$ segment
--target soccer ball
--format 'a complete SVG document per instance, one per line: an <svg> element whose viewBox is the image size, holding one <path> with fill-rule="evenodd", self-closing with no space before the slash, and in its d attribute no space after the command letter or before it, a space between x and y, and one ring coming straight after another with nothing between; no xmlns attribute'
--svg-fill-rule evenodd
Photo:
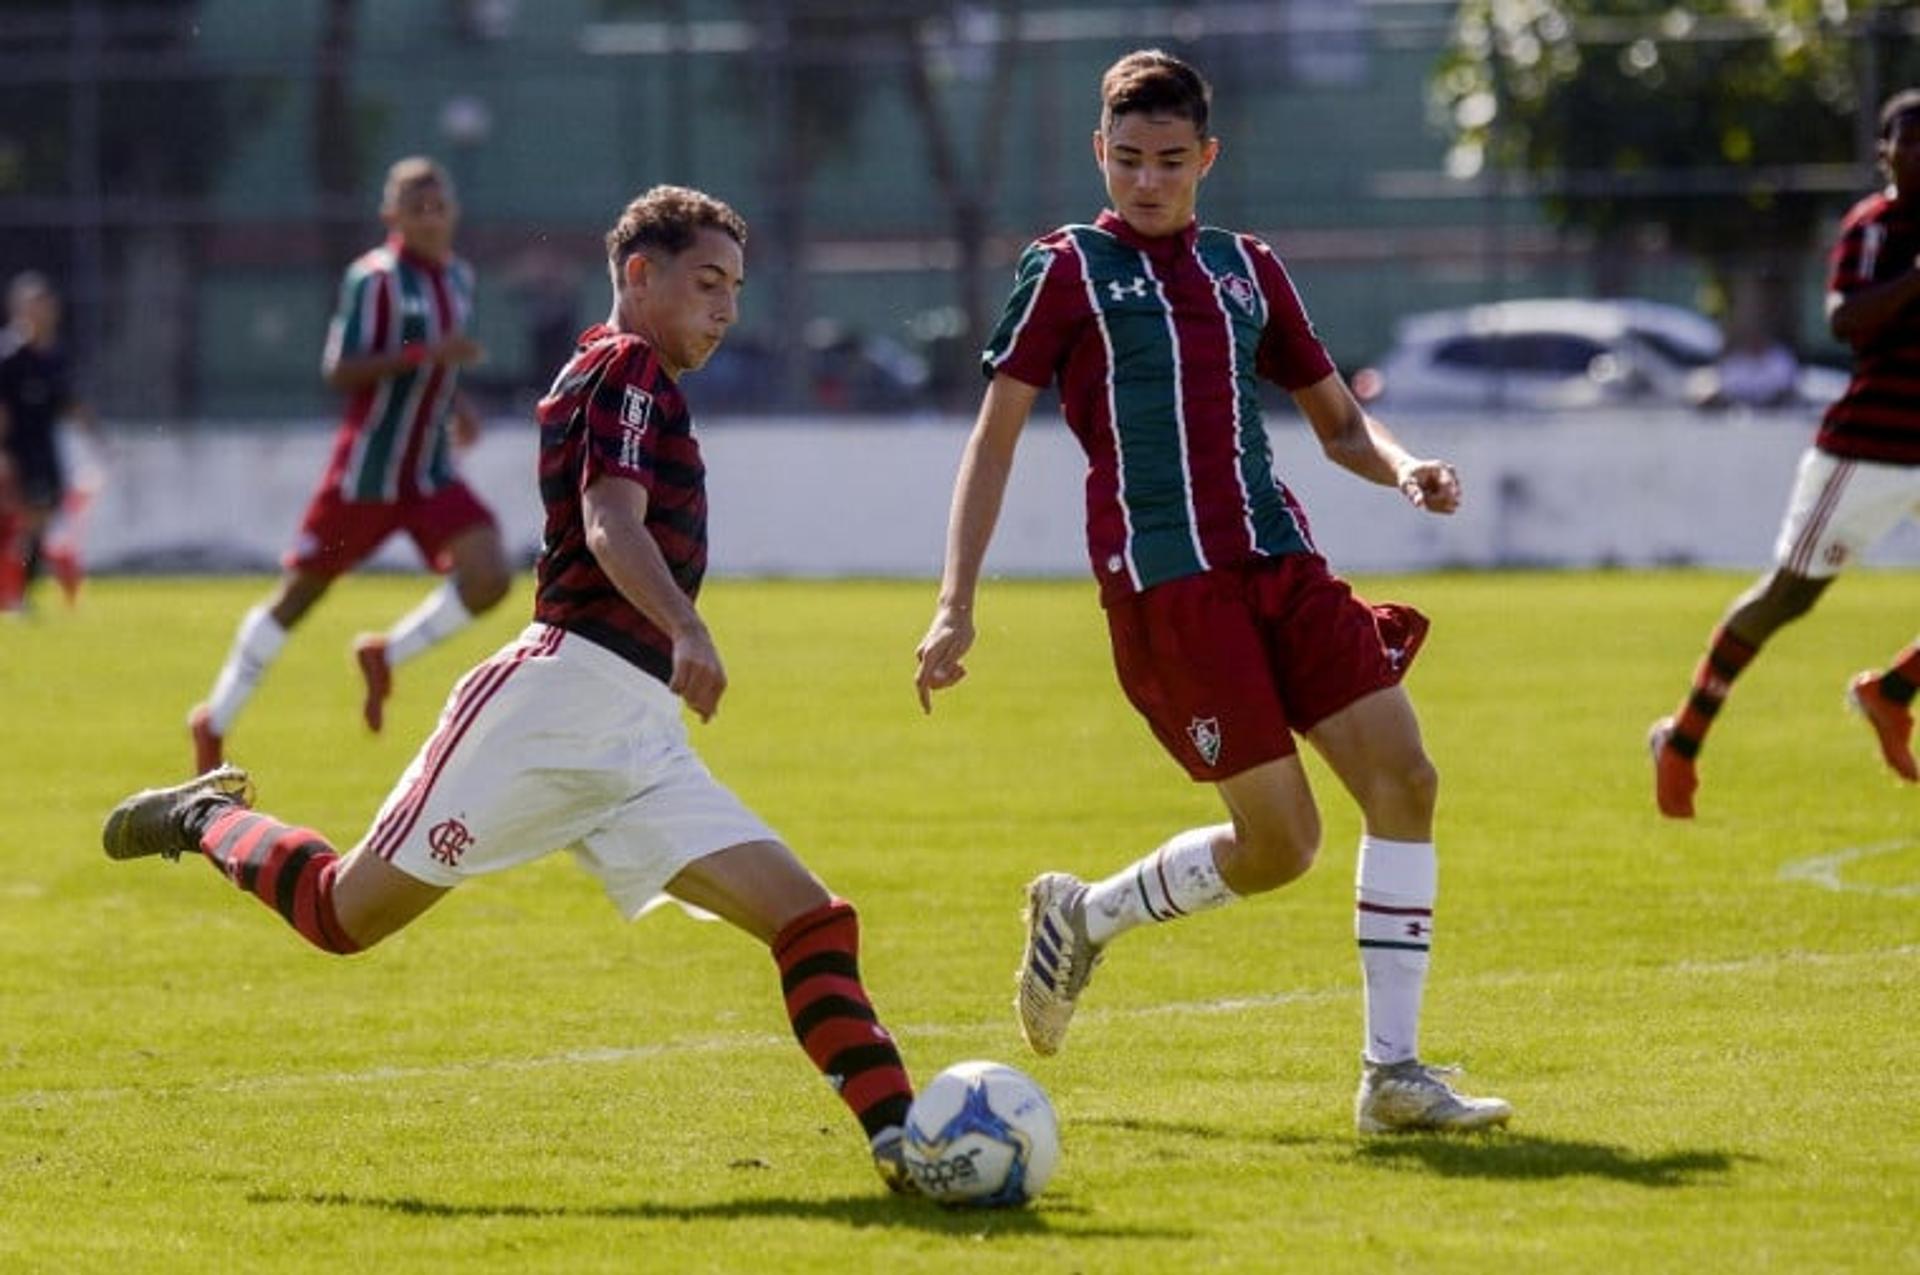
<svg viewBox="0 0 1920 1275"><path fill-rule="evenodd" d="M919 1092L908 1113L903 1147L906 1166L923 1192L941 1205L1021 1206L1040 1194L1055 1170L1060 1150L1058 1124L1049 1099L1036 1081L1014 1068L988 1061L967 1061L950 1066Z"/></svg>

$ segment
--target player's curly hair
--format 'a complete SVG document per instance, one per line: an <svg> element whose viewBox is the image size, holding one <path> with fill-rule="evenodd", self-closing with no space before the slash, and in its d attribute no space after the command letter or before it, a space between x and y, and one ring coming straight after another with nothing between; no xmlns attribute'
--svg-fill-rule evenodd
<svg viewBox="0 0 1920 1275"><path fill-rule="evenodd" d="M727 234L744 248L748 235L746 221L725 202L697 190L673 185L657 185L630 201L605 239L609 261L617 272L633 253L650 248L675 256L692 246L700 229L711 228Z"/></svg>
<svg viewBox="0 0 1920 1275"><path fill-rule="evenodd" d="M1920 115L1920 88L1908 88L1889 97L1881 108L1878 121L1878 134L1881 141L1890 142L1895 123L1906 116Z"/></svg>
<svg viewBox="0 0 1920 1275"><path fill-rule="evenodd" d="M1102 76L1102 130L1107 131L1118 117L1129 113L1162 114L1192 120L1199 137L1207 137L1211 94L1210 86L1194 67L1161 49L1143 49L1127 54L1112 65Z"/></svg>

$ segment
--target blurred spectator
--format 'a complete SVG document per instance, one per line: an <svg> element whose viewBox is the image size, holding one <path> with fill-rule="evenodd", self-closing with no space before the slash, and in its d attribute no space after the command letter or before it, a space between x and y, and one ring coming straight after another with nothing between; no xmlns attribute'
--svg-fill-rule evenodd
<svg viewBox="0 0 1920 1275"><path fill-rule="evenodd" d="M0 334L0 611L18 612L26 607L28 590L40 574L47 531L68 497L68 476L63 462L59 426L69 418L85 430L91 427L91 414L76 395L68 353L60 340L61 302L47 278L29 271L15 277L7 291L8 324ZM55 555L57 573L71 601L78 587L78 559Z"/></svg>
<svg viewBox="0 0 1920 1275"><path fill-rule="evenodd" d="M1713 367L1699 406L1711 409L1734 407L1770 408L1788 405L1797 401L1800 370L1798 358L1785 344L1769 336L1759 325L1750 322L1739 325L1731 342Z"/></svg>

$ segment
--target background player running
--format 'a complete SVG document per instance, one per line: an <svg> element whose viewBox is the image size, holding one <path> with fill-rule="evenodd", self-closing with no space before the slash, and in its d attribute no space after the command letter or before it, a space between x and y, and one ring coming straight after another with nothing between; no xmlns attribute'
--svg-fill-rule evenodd
<svg viewBox="0 0 1920 1275"><path fill-rule="evenodd" d="M1677 713L1655 722L1650 732L1657 809L1671 818L1693 818L1699 753L1733 683L1776 631L1809 612L1840 572L1903 521L1920 513L1920 88L1889 97L1879 117L1879 158L1888 186L1857 203L1845 216L1830 262L1827 310L1833 334L1855 350L1855 370L1846 392L1827 409L1813 444L1804 452L1775 547L1775 567L1735 600L1715 629ZM1907 647L1885 674L1869 671L1853 678L1847 696L1871 725L1885 763L1907 783L1920 780L1911 748L1911 705L1920 675L1920 645Z"/></svg>
<svg viewBox="0 0 1920 1275"><path fill-rule="evenodd" d="M473 301L474 272L452 252L459 210L452 182L434 161L414 156L394 163L386 178L380 211L389 237L348 267L328 336L322 367L329 385L346 395L345 410L329 462L302 520L277 590L244 616L208 698L188 714L198 772L219 764L235 721L294 627L341 577L401 530L411 537L429 564L452 575L386 633L364 635L355 642L355 656L366 687L362 714L370 730L381 730L394 668L462 629L505 597L511 578L494 516L454 471L453 446L477 438L479 417L458 389L459 370L481 359L483 350L466 332Z"/></svg>

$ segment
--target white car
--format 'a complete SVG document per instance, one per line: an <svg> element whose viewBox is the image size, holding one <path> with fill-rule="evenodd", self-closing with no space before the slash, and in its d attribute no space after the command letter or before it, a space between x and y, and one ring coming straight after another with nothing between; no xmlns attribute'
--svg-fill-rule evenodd
<svg viewBox="0 0 1920 1275"><path fill-rule="evenodd" d="M1361 369L1352 379L1356 395L1369 405L1421 409L1552 411L1624 405L1708 406L1716 396L1715 365L1726 345L1718 326L1702 315L1678 306L1640 300L1533 299L1410 315L1398 324L1394 346L1375 366ZM1845 375L1827 367L1800 368L1793 400L1824 405L1845 388Z"/></svg>

